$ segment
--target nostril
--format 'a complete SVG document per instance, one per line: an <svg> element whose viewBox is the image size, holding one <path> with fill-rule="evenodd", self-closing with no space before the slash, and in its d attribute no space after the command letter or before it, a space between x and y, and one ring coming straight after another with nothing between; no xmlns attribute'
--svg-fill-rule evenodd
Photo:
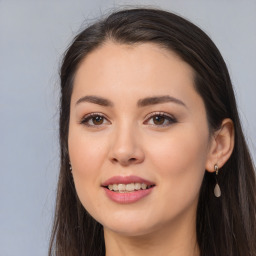
<svg viewBox="0 0 256 256"><path fill-rule="evenodd" d="M119 161L115 158L113 158L112 160L113 162L117 162Z"/></svg>
<svg viewBox="0 0 256 256"><path fill-rule="evenodd" d="M113 158L111 159L112 163L120 163L120 164L125 166L128 165L132 164L137 162L139 160L136 158L125 158L127 159L121 158L122 159L115 158Z"/></svg>

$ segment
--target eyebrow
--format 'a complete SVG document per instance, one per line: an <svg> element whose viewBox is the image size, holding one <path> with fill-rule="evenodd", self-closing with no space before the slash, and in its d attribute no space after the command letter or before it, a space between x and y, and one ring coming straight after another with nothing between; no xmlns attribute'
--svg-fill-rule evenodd
<svg viewBox="0 0 256 256"><path fill-rule="evenodd" d="M101 97L95 96L85 96L81 98L76 102L76 105L80 104L78 103L87 102L92 103L107 107L113 106L113 103L107 99Z"/></svg>
<svg viewBox="0 0 256 256"><path fill-rule="evenodd" d="M139 108L140 107L146 107L144 106L159 104L163 103L172 102L181 105L185 107L187 107L184 102L176 98L172 97L168 95L164 95L166 96L161 96L149 97L142 99L139 100L137 104Z"/></svg>
<svg viewBox="0 0 256 256"><path fill-rule="evenodd" d="M168 95L163 95L165 96L159 96L149 97L142 99L138 100L137 105L139 107L145 107L150 105L154 105L158 104L171 102L187 107L184 102L174 97L172 97ZM85 96L79 99L76 103L77 106L79 103L86 102L92 103L103 106L107 107L111 107L115 105L109 100L108 99L97 96L96 96L88 95L90 96Z"/></svg>

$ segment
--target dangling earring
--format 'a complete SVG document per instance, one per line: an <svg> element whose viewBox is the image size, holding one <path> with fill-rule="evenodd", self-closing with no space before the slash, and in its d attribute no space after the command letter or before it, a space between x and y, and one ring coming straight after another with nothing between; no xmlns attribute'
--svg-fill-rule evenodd
<svg viewBox="0 0 256 256"><path fill-rule="evenodd" d="M215 176L216 180L216 184L214 190L214 194L216 198L217 196L217 198L221 196L221 192L218 182L217 178L219 169L217 164L215 164L214 167L214 169L216 173L216 178Z"/></svg>
<svg viewBox="0 0 256 256"><path fill-rule="evenodd" d="M72 169L71 162L69 162L69 168L71 173L72 173Z"/></svg>

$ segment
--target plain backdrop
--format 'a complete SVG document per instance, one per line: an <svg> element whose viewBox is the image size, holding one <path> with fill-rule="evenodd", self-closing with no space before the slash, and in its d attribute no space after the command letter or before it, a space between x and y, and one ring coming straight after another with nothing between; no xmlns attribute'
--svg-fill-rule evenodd
<svg viewBox="0 0 256 256"><path fill-rule="evenodd" d="M58 105L59 89L58 70L62 55L72 38L82 27L114 9L122 7L139 5L160 7L174 12L189 19L207 32L221 51L230 71L246 136L255 160L256 131L256 105L255 101L256 85L256 1L220 0L176 0L140 1L88 0L0 0L0 150L0 256L46 256L54 209L55 196L59 162L58 137Z"/></svg>

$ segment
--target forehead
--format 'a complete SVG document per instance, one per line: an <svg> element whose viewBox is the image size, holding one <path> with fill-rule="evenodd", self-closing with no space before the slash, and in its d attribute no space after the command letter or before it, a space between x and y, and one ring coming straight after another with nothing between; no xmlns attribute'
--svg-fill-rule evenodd
<svg viewBox="0 0 256 256"><path fill-rule="evenodd" d="M130 64L135 65L141 69L137 71L142 72L148 68L162 68L166 65L165 67L170 69L175 67L178 68L186 69L189 74L193 77L193 68L188 64L184 61L174 51L165 48L161 46L154 43L146 43L126 44L122 44L111 41L108 41L88 54L86 56L79 66L78 70L86 66L88 69L90 65L93 69L97 64L97 70L93 70L95 71L99 70L104 67L105 69L109 66L119 68L117 69L130 67L131 68ZM156 62L157 61L156 65L152 65ZM172 66L171 62L174 64Z"/></svg>
<svg viewBox="0 0 256 256"><path fill-rule="evenodd" d="M91 76L104 75L106 79L108 75L116 77L126 74L131 74L132 72L133 77L140 74L140 76L147 72L151 72L152 77L166 72L173 76L176 74L178 75L182 72L184 77L185 74L189 79L193 79L194 75L192 67L181 59L177 54L158 45L151 43L131 44L133 45L121 44L109 41L87 55L78 67L75 78L75 83L79 81L79 79L91 78Z"/></svg>
<svg viewBox="0 0 256 256"><path fill-rule="evenodd" d="M163 95L167 94L178 97L190 97L192 93L196 93L194 86L194 73L193 68L173 52L157 45L152 43L132 44L134 45L121 44L109 41L87 55L81 63L76 73L74 84L74 89L73 93L76 97L87 94L104 96L103 94L110 97L126 95L127 97L131 94L135 97L142 97L156 95Z"/></svg>

